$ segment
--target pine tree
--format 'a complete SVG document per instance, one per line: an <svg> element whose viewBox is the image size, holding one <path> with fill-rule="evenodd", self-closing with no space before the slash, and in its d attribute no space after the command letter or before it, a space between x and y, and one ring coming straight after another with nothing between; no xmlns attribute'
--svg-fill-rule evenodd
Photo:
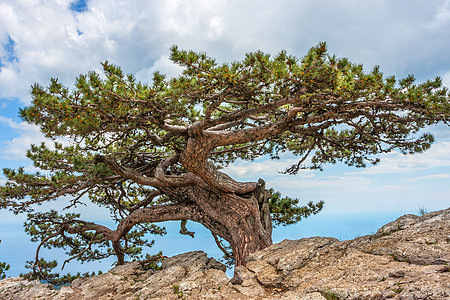
<svg viewBox="0 0 450 300"><path fill-rule="evenodd" d="M66 87L53 78L47 88L34 84L31 91L33 103L19 112L23 120L38 125L45 135L56 140L54 145L32 145L27 156L41 172L27 174L23 168L3 170L8 182L0 188L0 207L11 209L15 214L29 212L26 230L40 246L68 248L69 259L88 261L115 255L119 265L128 257L141 259L143 246L152 246L144 234L164 234L164 229L156 223L171 220L181 220L181 234L195 235L186 228L186 220L198 222L210 230L220 248L233 258L236 266L243 265L248 255L272 244L272 221L277 225L292 224L323 209L323 201L298 207L298 200L288 198L267 189L262 179L257 182L239 182L223 172L223 168L239 159L249 161L266 155L276 160L282 152L291 152L300 159L284 173L297 174L302 168L321 169L325 163L342 162L351 166L361 167L379 162L378 154L397 150L403 153L419 153L429 148L433 140L432 134L419 134L420 130L429 125L449 121L449 95L440 78L417 84L412 75L398 81L393 77L384 77L377 66L370 72L344 58L337 58L327 53L326 44L320 43L299 60L283 51L274 57L261 52L248 53L242 61L220 64L205 54L171 48L170 59L185 70L179 77L168 79L157 71L150 84L138 83L133 75L126 75L119 67L107 62L103 63L104 76L93 72L78 77L73 89ZM68 198L70 208L86 201L110 208L118 227L112 228L81 220L80 215L33 211L33 205ZM61 137L72 142L57 142ZM34 266L40 266L37 258Z"/></svg>

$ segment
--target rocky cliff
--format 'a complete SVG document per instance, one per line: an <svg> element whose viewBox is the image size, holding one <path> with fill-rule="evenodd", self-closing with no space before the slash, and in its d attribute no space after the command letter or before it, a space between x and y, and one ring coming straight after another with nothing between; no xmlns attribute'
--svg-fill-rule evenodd
<svg viewBox="0 0 450 300"><path fill-rule="evenodd" d="M373 235L360 237L350 241L339 241L333 238L315 237L296 240L285 240L250 256L245 267L238 267L239 279L233 284L225 274L225 267L202 252L191 252L175 256L164 261L162 271L145 271L139 263L130 263L117 267L102 275L85 279L77 279L69 286L54 291L49 285L24 280L20 278L8 278L0 281L0 299L176 299L438 299L450 299L450 209L427 214L421 217L413 215L406 215L382 227Z"/></svg>

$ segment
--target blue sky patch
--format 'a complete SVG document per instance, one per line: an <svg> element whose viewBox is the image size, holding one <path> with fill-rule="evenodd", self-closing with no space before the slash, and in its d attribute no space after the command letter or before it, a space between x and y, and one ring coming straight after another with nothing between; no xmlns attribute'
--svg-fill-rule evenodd
<svg viewBox="0 0 450 300"><path fill-rule="evenodd" d="M19 98L14 97L12 98L0 98L0 116L2 116L11 119L15 122L20 122L22 121L19 116L19 110L20 108L24 108L25 106L24 104L20 102Z"/></svg>
<svg viewBox="0 0 450 300"><path fill-rule="evenodd" d="M3 47L5 51L5 55L2 57L0 57L0 67L4 65L8 62L18 62L19 59L18 58L15 52L15 46L16 44L14 40L8 35L7 41L6 42L3 46Z"/></svg>
<svg viewBox="0 0 450 300"><path fill-rule="evenodd" d="M69 8L73 11L80 13L81 13L88 10L87 4L88 0L76 0L72 2L71 1Z"/></svg>

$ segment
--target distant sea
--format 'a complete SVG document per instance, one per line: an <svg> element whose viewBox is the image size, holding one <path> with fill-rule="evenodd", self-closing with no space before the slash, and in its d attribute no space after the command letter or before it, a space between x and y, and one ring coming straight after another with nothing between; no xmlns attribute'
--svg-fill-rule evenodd
<svg viewBox="0 0 450 300"><path fill-rule="evenodd" d="M379 227L405 214L405 212L389 212L338 214L325 211L308 218L292 226L277 226L273 232L273 242L277 243L285 239L297 239L316 236L334 237L343 240L353 239L358 236L367 235L375 233ZM162 251L164 255L171 256L190 251L202 250L209 255L218 259L222 257L222 253L217 247L209 231L200 224L188 221L187 230L196 232L195 238L178 234L180 222L171 221L163 223L167 230L167 235L162 237L150 236L150 239L155 239L155 245L147 251L152 254ZM27 260L33 260L38 243L29 242L30 238L23 232L22 220L4 222L0 221L0 261L6 262L12 266L5 274L10 278L29 271L24 267ZM71 261L62 272L58 267L56 271L63 273L91 272L100 270L104 272L109 270L115 261L114 257L98 262L94 262L81 264L76 261ZM48 260L57 259L60 267L66 257L61 249L48 250L43 248L40 255ZM104 221L103 225L111 225ZM233 274L230 269L228 275Z"/></svg>

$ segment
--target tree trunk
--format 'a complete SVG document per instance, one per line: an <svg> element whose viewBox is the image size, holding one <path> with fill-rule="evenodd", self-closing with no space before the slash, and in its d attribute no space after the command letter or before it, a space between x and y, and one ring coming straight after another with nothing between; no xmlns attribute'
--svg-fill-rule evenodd
<svg viewBox="0 0 450 300"><path fill-rule="evenodd" d="M250 197L246 196L240 196L233 194L227 194L222 197L222 202L228 202L230 207L235 213L226 219L231 236L231 240L228 241L232 248L235 261L235 266L245 265L245 261L248 255L272 245L272 223L270 215L269 208L267 201L270 195L265 189L264 181L260 180L259 184L256 190L250 194ZM232 205L239 202L245 203L242 205Z"/></svg>
<svg viewBox="0 0 450 300"><path fill-rule="evenodd" d="M198 210L201 211L197 221L201 223L215 234L223 238L229 242L232 248L236 266L245 265L245 260L248 255L272 244L272 226L269 208L267 201L270 196L265 189L265 182L261 179L257 182L237 182L229 176L219 171L214 164L208 161L211 152L217 145L217 141L212 141L216 138L207 137L198 131L202 128L193 125L189 132L189 137L186 147L179 157L179 162L188 170L200 178L205 184L192 187L194 192L189 198L198 205Z"/></svg>
<svg viewBox="0 0 450 300"><path fill-rule="evenodd" d="M200 212L191 219L201 223L213 233L221 237L229 242L232 249L235 262L235 266L245 265L245 261L248 255L262 249L266 248L272 244L272 223L269 209L268 200L270 196L269 192L265 190L265 185L264 181L260 179L256 188L253 192L243 195L239 195L232 193L214 192L203 189L193 189L193 197L188 197L197 203Z"/></svg>

